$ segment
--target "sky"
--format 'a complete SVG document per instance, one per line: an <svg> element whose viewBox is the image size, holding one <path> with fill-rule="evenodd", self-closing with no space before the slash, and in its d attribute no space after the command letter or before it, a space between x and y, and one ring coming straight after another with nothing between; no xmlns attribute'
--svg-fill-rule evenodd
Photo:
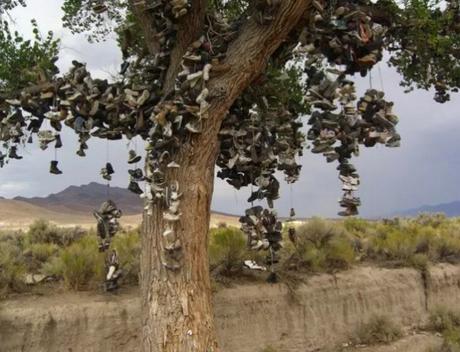
<svg viewBox="0 0 460 352"><path fill-rule="evenodd" d="M398 210L417 207L428 204L436 204L460 200L459 172L460 168L460 96L452 96L450 103L440 104L433 101L433 92L417 91L406 95L399 85L400 77L395 70L382 63L372 71L372 87L385 90L387 99L395 102L394 110L400 118L398 130L402 137L401 148L392 149L381 146L361 149L361 155L353 160L361 176L360 196L363 204L360 209L361 216L366 217L384 216ZM126 187L128 183L127 162L128 149L137 149L141 154L144 146L142 141L130 141L110 142L94 139L89 140L89 150L86 158L80 158L75 153L78 148L76 135L67 129L63 134L64 148L57 151L57 159L64 174L57 176L48 174L49 161L54 159L54 149L41 151L36 143L19 152L25 157L20 161L14 160L0 171L0 196L10 198L17 196L43 196L58 192L71 185L80 185L95 181L104 182L98 173L108 159L114 166L116 173L111 184L115 186ZM94 76L105 77L116 74L122 58L113 38L103 43L89 44L83 35L73 35L61 26L61 0L29 1L29 7L13 10L11 18L22 33L30 32L30 20L35 17L42 32L53 30L62 43L59 66L64 73L73 59L87 63L87 67ZM281 197L275 204L280 215L287 215L290 207L294 206L299 217L321 216L334 218L339 208L337 201L341 195L340 184L335 164L327 164L324 157L306 151L300 162L303 166L300 180L291 186L282 181ZM241 214L248 204L249 189L237 191L223 181L216 179L212 209L235 214ZM355 77L359 93L364 92L370 85L369 78Z"/></svg>

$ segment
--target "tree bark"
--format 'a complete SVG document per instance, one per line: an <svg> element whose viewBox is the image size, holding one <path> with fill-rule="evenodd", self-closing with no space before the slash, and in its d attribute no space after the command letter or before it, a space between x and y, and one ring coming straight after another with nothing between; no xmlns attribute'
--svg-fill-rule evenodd
<svg viewBox="0 0 460 352"><path fill-rule="evenodd" d="M239 37L229 46L226 59L222 64L228 70L215 70L209 83L210 101L209 117L204 124L203 133L191 137L174 159L182 166L178 170L170 171L166 175L168 182L178 181L182 192L180 211L182 215L179 223L176 227L176 233L182 244L182 267L176 271L166 269L162 264L165 255L163 233L165 225L162 215L164 208L156 205L151 216L144 214L141 262L141 282L143 313L142 319L143 331L143 352L219 352L214 327L207 248L210 219L210 209L213 190L215 161L219 152L218 134L222 120L237 97L263 72L270 57L281 44L308 9L311 1L299 0L287 0L282 2L275 20L270 25L262 26L250 20L241 28Z"/></svg>

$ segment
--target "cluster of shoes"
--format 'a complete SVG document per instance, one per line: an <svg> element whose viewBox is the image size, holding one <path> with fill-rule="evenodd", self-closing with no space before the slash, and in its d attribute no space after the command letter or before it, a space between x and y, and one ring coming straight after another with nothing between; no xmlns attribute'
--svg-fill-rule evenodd
<svg viewBox="0 0 460 352"><path fill-rule="evenodd" d="M279 257L277 253L282 247L282 223L277 218L276 212L274 210L266 209L260 206L254 206L254 207L247 209L244 216L239 219L242 231L247 235L249 248L252 250L268 250L269 252L266 258L266 264L270 266L271 270L270 281L274 280L274 276L273 265L279 262Z"/></svg>
<svg viewBox="0 0 460 352"><path fill-rule="evenodd" d="M116 204L110 200L106 200L100 207L98 211L94 211L93 214L97 221L97 233L99 241L99 251L102 252L106 251L110 246L111 240L114 235L118 232L120 227L119 223L119 219L122 214L121 210L117 208Z"/></svg>
<svg viewBox="0 0 460 352"><path fill-rule="evenodd" d="M98 244L99 252L106 252L110 247L112 237L118 232L120 227L119 223L119 219L122 215L121 210L117 208L116 204L112 200L107 200L100 206L99 210L92 212L97 221L97 226ZM106 275L104 286L105 291L112 291L118 288L118 281L120 278L122 273L119 262L118 255L115 249L113 249L107 254L105 263ZM111 167L110 163L107 163L106 169L110 169Z"/></svg>
<svg viewBox="0 0 460 352"><path fill-rule="evenodd" d="M309 80L309 89L307 99L314 109L309 121L311 127L306 137L313 142L312 153L322 153L328 162L338 161L339 178L343 183L344 194L339 204L345 209L338 214L344 216L357 215L360 199L353 194L357 191L360 180L355 167L349 161L353 155L357 156L359 152L359 145L363 144L368 147L381 143L389 147L398 147L400 143L400 136L396 132L395 127L398 122L398 117L391 112L393 104L384 100L384 93L373 89L368 90L362 98L356 103L357 98L353 82L346 80L344 73L333 69L319 70L313 65L308 68Z"/></svg>
<svg viewBox="0 0 460 352"><path fill-rule="evenodd" d="M220 133L221 151L218 157L217 164L220 168L217 175L238 189L251 184L259 188L250 195L249 202L266 198L270 208L273 208L273 201L279 197L279 183L274 176L276 170L284 171L288 184L294 182L298 179L301 167L296 160L296 155L301 155L305 137L301 131L302 123L285 109L270 109L267 104L262 110L256 107L248 111L242 107L235 105L231 114L224 120Z"/></svg>
<svg viewBox="0 0 460 352"><path fill-rule="evenodd" d="M332 63L347 66L346 72L352 74L359 71L364 77L368 70L382 58L382 49L383 37L387 31L387 27L379 23L374 22L374 18L366 10L366 6L371 3L365 0L355 1L343 0L331 1L313 0L314 9L311 13L310 28L305 28L301 36L301 42L307 45L303 48L309 53L320 52Z"/></svg>

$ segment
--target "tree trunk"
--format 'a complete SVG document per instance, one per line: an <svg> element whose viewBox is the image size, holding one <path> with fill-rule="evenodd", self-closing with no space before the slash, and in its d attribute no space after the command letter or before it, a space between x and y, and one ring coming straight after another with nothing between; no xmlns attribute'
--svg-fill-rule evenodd
<svg viewBox="0 0 460 352"><path fill-rule="evenodd" d="M218 352L214 327L207 248L210 219L210 210L214 180L214 167L218 149L218 142L217 138L218 126L207 127L207 133L193 138L183 148L176 160L182 166L177 170L167 174L168 182L178 181L182 193L180 209L181 217L180 222L175 226L176 234L182 243L181 258L182 267L176 271L165 268L162 263L165 259L165 241L162 235L166 225L162 217L163 207L155 206L152 216L144 215L141 262L141 286L143 303L143 352Z"/></svg>

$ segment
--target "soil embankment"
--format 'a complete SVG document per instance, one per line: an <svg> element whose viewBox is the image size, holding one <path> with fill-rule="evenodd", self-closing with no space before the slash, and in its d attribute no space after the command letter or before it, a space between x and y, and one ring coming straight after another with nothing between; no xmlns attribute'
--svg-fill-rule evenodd
<svg viewBox="0 0 460 352"><path fill-rule="evenodd" d="M221 290L215 295L215 314L219 338L224 352L258 352L269 346L280 352L296 352L317 351L346 342L358 326L375 315L384 315L408 330L426 323L431 309L440 306L456 307L460 299L460 266L438 265L430 270L427 281L418 271L410 269L388 269L361 267L334 275L320 275L309 278L307 283L299 285L294 291L282 284L276 285L260 284L237 286ZM87 293L57 295L48 297L22 297L0 303L0 352L20 351L99 352L108 351L127 352L137 351L141 335L139 298L136 290L112 296ZM417 352L423 352L426 347L440 342L438 338L422 335L406 336L391 347L376 347L359 350L364 352L411 351L408 346L417 346Z"/></svg>

